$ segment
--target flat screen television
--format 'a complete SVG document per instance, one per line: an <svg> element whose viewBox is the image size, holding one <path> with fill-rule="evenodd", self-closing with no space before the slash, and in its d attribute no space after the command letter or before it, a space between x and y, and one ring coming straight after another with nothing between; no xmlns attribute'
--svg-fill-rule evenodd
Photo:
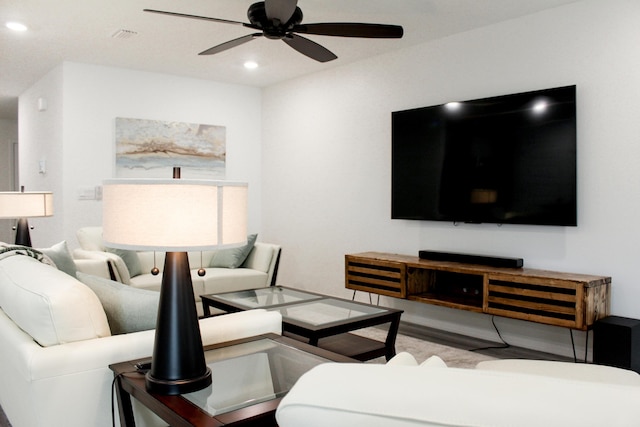
<svg viewBox="0 0 640 427"><path fill-rule="evenodd" d="M548 225L559 226L577 226L576 169L576 85L555 88L392 112L392 199L391 215L393 219L402 219L478 223Z"/></svg>

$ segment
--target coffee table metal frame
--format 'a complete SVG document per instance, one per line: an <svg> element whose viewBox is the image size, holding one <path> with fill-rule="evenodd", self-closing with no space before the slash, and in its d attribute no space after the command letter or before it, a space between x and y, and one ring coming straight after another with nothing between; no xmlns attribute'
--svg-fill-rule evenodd
<svg viewBox="0 0 640 427"><path fill-rule="evenodd" d="M232 312L243 311L256 308L261 308L280 311L283 316L283 334L301 340L306 340L309 344L316 346L363 361L382 356L389 360L396 354L395 346L402 310L395 309L357 302L281 286L273 286L254 290L205 295L201 296L205 316L211 315L211 308ZM344 319L315 324L301 319L287 316L287 309L302 307L307 304L338 304L344 307L352 307L356 310L370 311L375 308L374 312ZM278 289L299 294L306 294L306 298L295 302L248 305L228 298L232 295L238 295L253 291L260 292L274 291ZM359 329L386 324L389 323L389 329L384 342L379 341L350 333Z"/></svg>
<svg viewBox="0 0 640 427"><path fill-rule="evenodd" d="M200 426L209 427L232 426L276 426L275 411L283 396L216 415L211 415L181 395L170 396L151 393L146 390L144 374L136 368L135 364L150 362L151 358L143 358L135 360L113 364L108 367L114 372L117 403L122 427L135 427L135 422L131 398L134 398L173 427L183 427ZM204 347L205 351L230 347L253 341L268 339L325 359L329 362L355 363L359 361L291 339L274 334L266 334L257 336Z"/></svg>

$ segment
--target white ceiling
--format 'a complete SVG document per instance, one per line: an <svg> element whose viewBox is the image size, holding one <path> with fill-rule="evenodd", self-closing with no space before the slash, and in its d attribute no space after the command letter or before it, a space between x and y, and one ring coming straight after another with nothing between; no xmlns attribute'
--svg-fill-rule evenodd
<svg viewBox="0 0 640 427"><path fill-rule="evenodd" d="M254 32L241 26L146 13L141 10L147 8L247 22L246 11L253 0L0 0L0 118L17 118L17 96L48 72L64 61L120 67L261 87L413 45L573 2L578 0L299 0L298 5L304 13L303 23L328 22L364 22L403 25L404 38L389 40L307 36L337 54L338 59L324 64L312 60L296 52L281 41L260 38L217 55L197 56L199 52L223 42ZM21 21L29 27L29 31L22 33L13 32L3 26L8 21ZM121 29L138 32L133 38L115 38L111 35ZM260 63L259 69L250 71L243 68L243 62L250 59Z"/></svg>

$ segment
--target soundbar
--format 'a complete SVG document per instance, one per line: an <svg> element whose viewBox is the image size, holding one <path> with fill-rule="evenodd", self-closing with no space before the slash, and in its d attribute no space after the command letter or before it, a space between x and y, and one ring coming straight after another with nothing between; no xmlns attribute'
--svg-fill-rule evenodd
<svg viewBox="0 0 640 427"><path fill-rule="evenodd" d="M457 262L461 263L482 265L495 267L514 268L523 268L523 258L500 257L470 254L444 252L424 250L419 250L419 258L428 260L439 261Z"/></svg>

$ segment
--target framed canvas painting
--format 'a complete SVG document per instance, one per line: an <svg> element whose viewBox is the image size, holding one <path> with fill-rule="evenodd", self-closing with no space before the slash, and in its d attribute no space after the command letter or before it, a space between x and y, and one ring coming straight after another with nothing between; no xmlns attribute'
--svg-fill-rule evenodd
<svg viewBox="0 0 640 427"><path fill-rule="evenodd" d="M116 118L115 127L116 153L116 178L171 178L173 167L181 167L182 178L195 179L199 178L214 179L225 179L226 147L226 130L225 126L127 118Z"/></svg>

